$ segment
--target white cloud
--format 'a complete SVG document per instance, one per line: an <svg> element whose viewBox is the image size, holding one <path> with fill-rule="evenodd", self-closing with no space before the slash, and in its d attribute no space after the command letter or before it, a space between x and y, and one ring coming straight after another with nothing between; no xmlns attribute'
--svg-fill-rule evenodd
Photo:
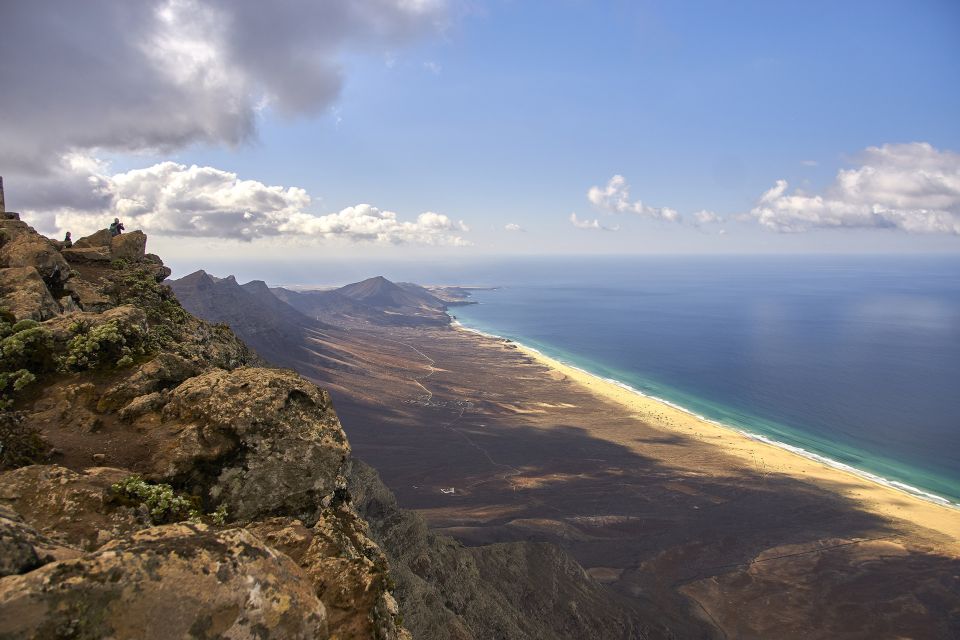
<svg viewBox="0 0 960 640"><path fill-rule="evenodd" d="M816 228L891 228L913 233L937 233L960 234L960 155L949 151L940 151L925 142L869 147L863 154L861 167L839 171L832 185L821 195L808 194L798 190L788 195L788 181L778 180L774 186L762 195L750 214L763 226L780 232L798 232Z"/></svg>
<svg viewBox="0 0 960 640"><path fill-rule="evenodd" d="M523 232L526 230L518 224L514 223L509 223L505 225L504 229L509 232Z"/></svg>
<svg viewBox="0 0 960 640"><path fill-rule="evenodd" d="M693 219L692 225L698 227L703 225L721 223L724 221L723 217L712 211L706 209L695 212L692 217Z"/></svg>
<svg viewBox="0 0 960 640"><path fill-rule="evenodd" d="M588 220L581 220L577 218L576 213L571 213L569 217L570 222L576 227L582 229L602 229L598 219Z"/></svg>
<svg viewBox="0 0 960 640"><path fill-rule="evenodd" d="M434 61L427 61L423 63L423 66L426 70L435 75L439 75L442 70L442 66Z"/></svg>
<svg viewBox="0 0 960 640"><path fill-rule="evenodd" d="M679 222L680 214L675 210L668 207L651 207L640 200L630 201L630 189L623 175L614 175L608 182L605 187L592 186L589 190L587 196L590 202L598 208L614 213L631 213L651 218L660 219L672 222Z"/></svg>
<svg viewBox="0 0 960 640"><path fill-rule="evenodd" d="M599 219L585 220L578 219L576 213L571 213L569 217L570 222L576 227L582 229L594 230L615 231L619 230L619 226L609 227L600 224Z"/></svg>
<svg viewBox="0 0 960 640"><path fill-rule="evenodd" d="M103 227L113 217L120 217L129 228L143 228L147 233L164 236L221 238L247 241L271 237L299 238L318 240L338 239L392 244L465 245L470 244L460 234L469 230L465 224L435 212L423 212L413 221L400 220L397 214L368 204L360 204L324 215L309 213L311 198L303 188L270 186L254 180L240 180L236 174L211 167L188 166L172 162L165 162L141 169L110 175L103 172L105 166L78 158L73 161L78 175L86 179L73 181L93 194L85 198L72 197L71 201L84 202L88 205L37 210L41 219L60 230L72 229L75 236Z"/></svg>
<svg viewBox="0 0 960 640"><path fill-rule="evenodd" d="M0 85L3 89L0 173L43 174L65 153L101 150L117 152L166 151L194 143L239 144L254 137L258 113L265 107L285 116L313 115L329 107L338 96L344 81L341 59L344 53L357 50L383 56L425 33L440 30L446 18L445 0L359 0L341 1L279 0L266 5L260 0L139 0L135 2L54 0L42 2L3 3L3 36L0 40Z"/></svg>
<svg viewBox="0 0 960 640"><path fill-rule="evenodd" d="M802 160L800 164L806 167L817 167L819 163L815 160Z"/></svg>

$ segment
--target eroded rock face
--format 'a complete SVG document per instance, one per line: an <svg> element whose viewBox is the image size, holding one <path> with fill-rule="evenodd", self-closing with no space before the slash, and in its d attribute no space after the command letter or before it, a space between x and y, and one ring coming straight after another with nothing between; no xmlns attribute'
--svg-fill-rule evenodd
<svg viewBox="0 0 960 640"><path fill-rule="evenodd" d="M148 514L112 501L111 485L130 475L127 471L102 467L89 469L81 474L57 465L32 465L0 474L0 507L14 512L28 525L38 532L61 545L87 550L92 550L121 535L151 526Z"/></svg>
<svg viewBox="0 0 960 640"><path fill-rule="evenodd" d="M38 321L46 320L55 316L61 311L61 307L50 293L46 285L36 268L32 266L25 266L0 269L0 295L3 299L5 305L13 313L17 320L30 319Z"/></svg>
<svg viewBox="0 0 960 640"><path fill-rule="evenodd" d="M333 408L328 394L291 371L256 368L242 368L231 371L214 370L188 380L175 389L164 411L164 419L181 425L177 439L157 452L155 474L167 480L189 485L198 483L215 503L225 503L234 518L244 519L283 514L295 515L312 524L324 497L330 496L343 480L344 466L351 451Z"/></svg>
<svg viewBox="0 0 960 640"><path fill-rule="evenodd" d="M48 286L58 288L69 279L71 274L69 266L51 240L40 235L25 223L18 220L2 220L0 224L0 228L3 232L5 239L0 249L0 266L9 268L14 267L34 267Z"/></svg>
<svg viewBox="0 0 960 640"><path fill-rule="evenodd" d="M81 555L80 551L57 543L44 536L28 525L13 511L0 506L0 577L25 573L50 562L72 558Z"/></svg>
<svg viewBox="0 0 960 640"><path fill-rule="evenodd" d="M83 247L75 247L63 249L62 254L66 261L75 264L96 263L109 264L113 258L109 246Z"/></svg>
<svg viewBox="0 0 960 640"><path fill-rule="evenodd" d="M0 638L133 638L166 637L170 638L303 639L327 638L326 612L307 577L293 561L263 544L257 537L241 529L215 531L203 525L174 524L148 529L114 541L80 558L50 563L29 573L0 579Z"/></svg>
<svg viewBox="0 0 960 640"><path fill-rule="evenodd" d="M114 302L94 284L83 279L75 278L65 284L65 290L77 304L81 310L91 312L99 313L107 310L115 306Z"/></svg>
<svg viewBox="0 0 960 640"><path fill-rule="evenodd" d="M184 381L198 374L201 370L196 364L175 354L162 353L140 366L129 376L104 393L97 406L102 411L125 407L135 399L175 387Z"/></svg>
<svg viewBox="0 0 960 640"><path fill-rule="evenodd" d="M408 632L401 627L398 606L390 591L392 581L389 576L388 563L383 551L370 539L367 525L346 503L324 508L313 528L309 529L300 521L293 518L274 518L250 524L247 528L272 547L286 554L303 569L310 579L318 596L326 607L331 635L338 638L410 638Z"/></svg>
<svg viewBox="0 0 960 640"><path fill-rule="evenodd" d="M145 249L147 238L145 234L140 230L136 230L129 233L125 233L111 238L109 246L112 254L115 258L124 259L131 262L143 259L145 255Z"/></svg>
<svg viewBox="0 0 960 640"><path fill-rule="evenodd" d="M72 245L76 248L105 247L110 247L111 245L112 235L109 229L101 229L93 234L81 238L75 241Z"/></svg>

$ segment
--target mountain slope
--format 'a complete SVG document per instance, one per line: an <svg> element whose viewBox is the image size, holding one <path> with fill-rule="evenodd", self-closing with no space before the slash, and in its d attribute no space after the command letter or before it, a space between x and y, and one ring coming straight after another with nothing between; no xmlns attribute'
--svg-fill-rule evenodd
<svg viewBox="0 0 960 640"><path fill-rule="evenodd" d="M201 270L179 279L167 282L185 308L192 313L210 322L226 324L257 352L276 364L293 367L298 363L309 359L312 355L305 349L306 337L310 331L323 329L326 325L292 307L273 295L262 281L254 281L241 286L234 277L215 278Z"/></svg>
<svg viewBox="0 0 960 640"><path fill-rule="evenodd" d="M449 322L445 303L417 285L408 284L398 285L380 276L332 290L299 292L281 288L271 289L275 296L302 312L328 323L354 327L370 324L378 326L403 326L444 325Z"/></svg>

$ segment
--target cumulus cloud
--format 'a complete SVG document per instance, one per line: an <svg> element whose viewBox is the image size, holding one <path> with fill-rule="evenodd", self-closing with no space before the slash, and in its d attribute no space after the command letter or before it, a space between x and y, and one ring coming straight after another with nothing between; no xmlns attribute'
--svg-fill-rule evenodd
<svg viewBox="0 0 960 640"><path fill-rule="evenodd" d="M570 222L576 227L580 229L614 231L618 230L618 227L608 227L601 224L598 219L586 220L579 219L575 213L571 213L569 217Z"/></svg>
<svg viewBox="0 0 960 640"><path fill-rule="evenodd" d="M696 212L692 216L692 225L698 227L705 225L712 224L722 223L725 219L718 214L712 211L703 209Z"/></svg>
<svg viewBox="0 0 960 640"><path fill-rule="evenodd" d="M509 232L522 232L526 230L518 224L514 223L509 223L505 225L504 229Z"/></svg>
<svg viewBox="0 0 960 640"><path fill-rule="evenodd" d="M360 0L340 1L280 0L266 4L259 0L140 0L136 2L52 0L4 3L0 44L0 85L3 89L3 116L0 121L4 168L37 174L56 170L57 159L70 152L168 150L194 143L239 144L254 136L258 111L268 108L287 117L315 113L330 106L344 82L340 60L344 53L357 51L383 54L442 24L445 13L445 0Z"/></svg>
<svg viewBox="0 0 960 640"><path fill-rule="evenodd" d="M324 216L310 213L311 198L303 188L270 186L255 180L241 180L236 174L212 167L188 166L172 162L163 162L150 167L110 175L101 172L104 165L78 158L74 160L79 176L84 176L89 197L72 199L85 204L37 211L56 229L88 232L104 226L106 221L119 216L129 228L143 228L149 233L165 236L207 237L250 241L270 237L297 237L305 239L339 239L392 244L469 245L460 234L469 230L465 224L435 212L423 212L413 221L401 221L396 213L361 203Z"/></svg>
<svg viewBox="0 0 960 640"><path fill-rule="evenodd" d="M613 213L631 213L646 217L674 222L681 221L679 212L668 207L652 207L639 200L630 200L630 188L625 179L622 175L614 175L608 182L605 187L592 186L589 190L587 196L590 202L595 206L603 210Z"/></svg>
<svg viewBox="0 0 960 640"><path fill-rule="evenodd" d="M822 194L810 194L796 190L789 194L787 180L778 180L773 187L763 194L749 214L763 226L780 232L800 232L815 228L891 228L913 233L937 233L960 234L960 154L938 150L927 143L906 143L870 147L863 152L861 167L839 171L832 185Z"/></svg>

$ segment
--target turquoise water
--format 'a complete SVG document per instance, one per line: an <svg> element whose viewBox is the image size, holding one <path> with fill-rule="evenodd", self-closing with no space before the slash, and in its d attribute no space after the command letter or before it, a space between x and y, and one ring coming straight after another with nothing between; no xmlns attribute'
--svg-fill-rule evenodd
<svg viewBox="0 0 960 640"><path fill-rule="evenodd" d="M465 326L519 341L559 360L665 400L720 423L856 470L933 500L960 502L960 258L779 258L631 258L555 263L536 261L487 268L483 281L501 288L473 293L479 304L451 310Z"/></svg>

